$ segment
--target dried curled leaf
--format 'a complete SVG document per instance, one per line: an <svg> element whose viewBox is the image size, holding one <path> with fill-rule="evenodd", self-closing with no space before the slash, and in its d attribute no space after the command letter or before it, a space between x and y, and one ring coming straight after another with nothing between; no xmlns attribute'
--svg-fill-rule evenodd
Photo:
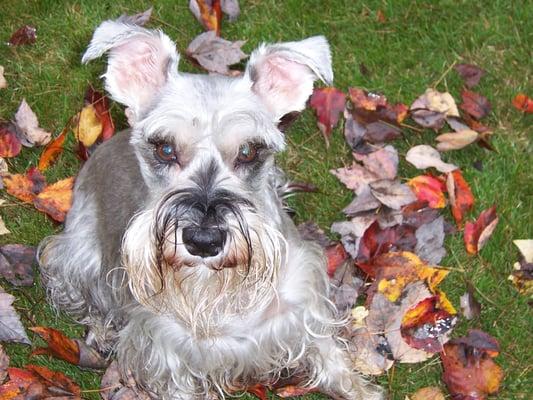
<svg viewBox="0 0 533 400"><path fill-rule="evenodd" d="M69 209L71 208L72 201L74 178L70 177L59 181L53 184L48 186L35 197L33 201L35 208L47 214L58 222L63 222Z"/></svg>
<svg viewBox="0 0 533 400"><path fill-rule="evenodd" d="M474 197L470 188L463 176L461 170L456 170L447 175L446 185L451 205L452 214L458 227L462 227L465 214L471 210L474 204Z"/></svg>
<svg viewBox="0 0 533 400"><path fill-rule="evenodd" d="M39 171L45 171L57 158L61 154L63 150L64 143L70 127L70 121L69 121L59 136L52 141L46 146L41 155L39 159L38 166Z"/></svg>
<svg viewBox="0 0 533 400"><path fill-rule="evenodd" d="M19 316L12 305L16 298L3 290L0 286L0 341L5 342L13 342L27 344L31 343L24 329ZM2 393L0 389L0 394Z"/></svg>
<svg viewBox="0 0 533 400"><path fill-rule="evenodd" d="M52 134L39 127L37 116L31 109L25 99L23 99L15 115L15 121L21 132L21 137L20 137L22 144L28 147L38 146L47 144L50 140Z"/></svg>
<svg viewBox="0 0 533 400"><path fill-rule="evenodd" d="M36 43L37 34L36 36L36 28L32 26L28 25L24 25L12 34L11 38L9 40L8 45L15 46L30 44Z"/></svg>
<svg viewBox="0 0 533 400"><path fill-rule="evenodd" d="M8 193L24 202L31 203L36 196L38 194L43 190L46 185L45 177L41 174L37 168L31 167L26 174L8 174L3 177L4 184Z"/></svg>

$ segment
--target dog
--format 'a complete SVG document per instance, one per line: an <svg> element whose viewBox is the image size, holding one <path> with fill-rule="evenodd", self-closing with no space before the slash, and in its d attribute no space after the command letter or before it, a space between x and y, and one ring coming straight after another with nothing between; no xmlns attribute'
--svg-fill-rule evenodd
<svg viewBox="0 0 533 400"><path fill-rule="evenodd" d="M128 373L156 399L195 399L220 398L255 384L272 385L282 381L297 380L301 386L316 388L335 399L382 399L381 391L353 370L346 344L336 334L347 320L340 317L328 297L329 286L323 252L317 245L301 239L283 204L278 188L285 180L273 157L285 147L284 136L278 126L283 116L303 110L317 80L331 83L333 77L329 44L322 35L295 42L261 45L252 53L244 73L238 77L179 73L179 55L172 40L161 32L115 21L105 21L98 27L82 59L84 63L108 53L108 65L104 76L107 93L125 107L132 127L101 144L80 171L75 183L73 203L61 234L44 239L37 255L50 302L88 327L87 342L105 354L116 356L124 374Z"/></svg>

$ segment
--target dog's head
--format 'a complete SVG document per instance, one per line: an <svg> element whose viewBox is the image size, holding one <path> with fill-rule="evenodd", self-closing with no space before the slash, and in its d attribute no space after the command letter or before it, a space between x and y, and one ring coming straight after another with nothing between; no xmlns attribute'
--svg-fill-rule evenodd
<svg viewBox="0 0 533 400"><path fill-rule="evenodd" d="M313 82L318 79L329 83L333 79L329 46L325 38L319 36L300 41L261 46L252 53L244 74L238 77L187 74L178 72L179 56L173 42L161 32L107 20L98 27L83 59L84 63L109 52L107 71L104 75L106 88L113 98L127 107L132 127L131 141L136 151L142 174L151 194L147 210L133 221L126 235L124 252L127 264L144 264L133 267L127 265L132 280L148 287L145 294L161 289L165 279L165 269L198 269L221 270L234 269L260 280L265 270L272 276L277 258L283 247L283 239L278 229L281 222L272 180L275 169L272 155L284 148L284 136L277 126L284 115L302 110L313 89Z"/></svg>

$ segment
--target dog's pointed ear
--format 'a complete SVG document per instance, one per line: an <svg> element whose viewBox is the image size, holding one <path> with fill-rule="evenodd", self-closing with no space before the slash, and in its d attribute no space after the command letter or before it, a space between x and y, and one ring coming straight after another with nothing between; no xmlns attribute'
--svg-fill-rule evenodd
<svg viewBox="0 0 533 400"><path fill-rule="evenodd" d="M160 31L147 30L138 26L115 21L104 21L95 31L90 44L82 58L83 64L108 52L108 66L104 76L106 89L115 100L127 106L134 119L138 119L155 98L157 94L170 78L177 75L177 65L180 57L171 39Z"/></svg>
<svg viewBox="0 0 533 400"><path fill-rule="evenodd" d="M290 42L267 45L263 44L252 53L246 69L246 76L252 81L252 89L260 98L277 120L289 113L303 110L307 100L313 92L313 82L318 79L328 84L332 83L333 77L330 48L326 38L322 36L317 36L296 42Z"/></svg>

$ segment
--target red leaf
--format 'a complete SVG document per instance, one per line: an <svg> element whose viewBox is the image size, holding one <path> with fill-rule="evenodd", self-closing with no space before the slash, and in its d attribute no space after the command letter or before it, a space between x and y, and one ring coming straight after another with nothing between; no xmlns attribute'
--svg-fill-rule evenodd
<svg viewBox="0 0 533 400"><path fill-rule="evenodd" d="M267 389L264 385L258 384L253 386L246 388L246 393L252 394L254 396L260 400L267 400L268 398L267 393Z"/></svg>
<svg viewBox="0 0 533 400"><path fill-rule="evenodd" d="M468 184L465 180L460 170L454 170L453 172L448 174L447 185L451 206L452 214L458 227L462 227L464 215L471 210L474 204L474 197Z"/></svg>
<svg viewBox="0 0 533 400"><path fill-rule="evenodd" d="M48 343L48 347L44 348L38 348L32 351L31 355L38 355L47 354L66 361L77 366L79 363L80 358L79 347L77 342L67 337L61 332L55 329L46 327L33 327L29 329L37 334Z"/></svg>
<svg viewBox="0 0 533 400"><path fill-rule="evenodd" d="M474 223L470 222L467 222L464 229L464 241L467 252L471 254L477 254L483 247L494 231L499 219L496 213L496 207L494 204L492 207L480 213L479 217Z"/></svg>
<svg viewBox="0 0 533 400"><path fill-rule="evenodd" d="M407 183L411 188L419 201L427 202L429 207L434 208L444 208L446 204L446 200L444 194L446 188L442 181L437 178L430 175L422 175L411 179Z"/></svg>
<svg viewBox="0 0 533 400"><path fill-rule="evenodd" d="M276 395L282 398L287 398L299 396L303 396L310 393L315 393L320 391L316 388L304 387L293 385L289 385L281 388L276 389Z"/></svg>
<svg viewBox="0 0 533 400"><path fill-rule="evenodd" d="M40 157L38 164L38 170L42 171L46 170L57 158L62 152L65 139L70 127L70 121L69 121L59 136L48 144L44 149Z"/></svg>
<svg viewBox="0 0 533 400"><path fill-rule="evenodd" d="M327 258L327 273L330 278L334 276L335 272L339 266L343 264L348 258L348 254L346 252L342 243L336 243L336 244L329 246L325 249L325 253Z"/></svg>
<svg viewBox="0 0 533 400"><path fill-rule="evenodd" d="M7 123L0 123L0 157L5 158L14 157L18 155L20 151L22 146L20 141L17 136L13 124Z"/></svg>
<svg viewBox="0 0 533 400"><path fill-rule="evenodd" d="M326 141L326 144L329 144L329 138L331 135L332 129L338 124L340 112L343 112L345 105L345 99L346 95L341 91L333 87L328 87L324 88L315 88L310 99L310 106L315 110L318 120L318 126L322 133Z"/></svg>
<svg viewBox="0 0 533 400"><path fill-rule="evenodd" d="M461 94L463 102L460 106L461 109L474 118L478 120L486 116L491 110L491 105L487 98L477 93L467 90L463 90Z"/></svg>
<svg viewBox="0 0 533 400"><path fill-rule="evenodd" d="M454 68L459 74L464 81L466 86L469 88L471 88L477 85L482 77L486 74L486 71L474 65L470 64L457 64Z"/></svg>
<svg viewBox="0 0 533 400"><path fill-rule="evenodd" d="M31 167L26 174L8 174L3 177L3 181L6 187L7 192L13 196L16 197L24 202L31 203L36 196L38 194L43 190L46 185L45 178L36 167Z"/></svg>
<svg viewBox="0 0 533 400"><path fill-rule="evenodd" d="M45 367L36 365L29 365L25 365L28 370L33 372L41 378L47 383L49 387L59 388L73 395L80 396L81 391L78 385L73 381L61 372L57 371L52 371Z"/></svg>
<svg viewBox="0 0 533 400"><path fill-rule="evenodd" d="M415 229L409 226L399 225L385 229L381 229L377 220L365 231L359 246L359 251L357 259L357 265L370 276L374 276L374 272L370 269L368 264L373 258L393 250L413 250L416 244Z"/></svg>
<svg viewBox="0 0 533 400"><path fill-rule="evenodd" d="M101 136L103 141L107 140L113 135L115 131L115 127L109 110L109 99L105 94L101 92L95 91L91 84L89 85L86 91L85 98L85 105L91 104L94 108L97 116L100 120L102 124L102 131Z"/></svg>
<svg viewBox="0 0 533 400"><path fill-rule="evenodd" d="M36 27L28 25L23 26L13 33L8 43L10 45L15 46L35 43L36 39Z"/></svg>
<svg viewBox="0 0 533 400"><path fill-rule="evenodd" d="M206 30L211 30L215 31L217 36L220 36L221 22L222 15L221 6L221 0L196 0L198 6L200 11L201 22Z"/></svg>
<svg viewBox="0 0 533 400"><path fill-rule="evenodd" d="M74 178L70 177L59 181L43 189L33 200L35 208L47 214L58 222L63 222L69 209L70 209L72 202Z"/></svg>
<svg viewBox="0 0 533 400"><path fill-rule="evenodd" d="M443 365L443 380L447 386L450 393L454 399L475 400L479 400L486 399L487 395L493 394L497 392L503 377L503 370L491 359L498 354L498 346L496 340L484 332L475 330L470 330L467 337L452 340L444 346L444 350L441 354L441 358Z"/></svg>
<svg viewBox="0 0 533 400"><path fill-rule="evenodd" d="M519 110L524 112L527 113L533 113L533 100L523 93L518 93L512 101L513 106Z"/></svg>

